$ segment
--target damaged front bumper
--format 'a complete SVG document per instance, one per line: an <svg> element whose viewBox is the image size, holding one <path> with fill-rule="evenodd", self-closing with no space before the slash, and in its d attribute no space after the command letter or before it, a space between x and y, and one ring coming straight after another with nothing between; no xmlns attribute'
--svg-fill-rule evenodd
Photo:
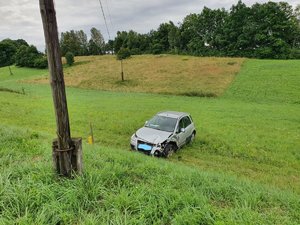
<svg viewBox="0 0 300 225"><path fill-rule="evenodd" d="M156 144L150 143L140 139L134 135L131 138L130 145L132 150L135 150L143 153L149 155L158 156L162 155L163 149L161 144Z"/></svg>

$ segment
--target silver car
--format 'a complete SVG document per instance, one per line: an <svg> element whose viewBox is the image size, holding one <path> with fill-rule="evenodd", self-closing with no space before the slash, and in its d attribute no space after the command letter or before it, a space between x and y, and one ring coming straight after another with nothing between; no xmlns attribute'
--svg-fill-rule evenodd
<svg viewBox="0 0 300 225"><path fill-rule="evenodd" d="M169 157L173 152L179 149L186 144L191 142L194 140L196 133L195 127L193 121L191 117L188 113L180 112L168 111L157 113L151 120L150 120L145 123L145 126L136 131L136 133L132 135L130 143L131 149L139 151L149 155Z"/></svg>

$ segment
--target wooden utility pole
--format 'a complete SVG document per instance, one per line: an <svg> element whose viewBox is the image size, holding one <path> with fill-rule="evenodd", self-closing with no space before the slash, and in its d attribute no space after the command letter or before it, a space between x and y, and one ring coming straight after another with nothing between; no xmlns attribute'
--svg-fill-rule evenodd
<svg viewBox="0 0 300 225"><path fill-rule="evenodd" d="M58 36L56 14L53 0L39 0L40 6L40 10L43 23L44 32L47 51L48 63L50 74L50 80L54 105L57 128L57 139L53 141L53 154L54 166L58 174L67 177L71 177L73 171L80 174L82 171L82 155L81 138L73 139L71 138L67 103L63 71Z"/></svg>

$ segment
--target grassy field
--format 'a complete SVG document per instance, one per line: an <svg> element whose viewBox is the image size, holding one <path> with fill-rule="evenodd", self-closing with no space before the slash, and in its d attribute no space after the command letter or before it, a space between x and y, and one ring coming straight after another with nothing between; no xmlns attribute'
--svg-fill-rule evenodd
<svg viewBox="0 0 300 225"><path fill-rule="evenodd" d="M51 169L52 163L49 150L49 144L45 144L37 133L26 129L18 130L2 126L0 130L0 170L0 224L162 224L283 224L296 224L300 222L299 209L300 209L299 196L290 192L265 187L251 182L240 180L228 175L203 171L163 160L144 156L137 153L128 152L114 148L84 146L84 153L85 171L84 175L73 180L64 180L56 178Z"/></svg>
<svg viewBox="0 0 300 225"><path fill-rule="evenodd" d="M300 90L299 67L299 61L295 60L287 61L283 61L279 60L275 62L272 60L264 60L263 63L259 60L252 60L247 62L247 66L244 67L241 74L230 87L225 96L244 101L251 101L259 103L264 102L278 102L285 103L300 104L300 100L299 96Z"/></svg>
<svg viewBox="0 0 300 225"><path fill-rule="evenodd" d="M97 57L93 56L85 57L77 57L75 66L66 68L65 73L65 81L68 86L100 90L126 92L137 92L184 95L207 96L213 96L222 94L234 78L239 71L244 59L236 58L203 58L187 56L176 56L160 55L156 56L148 55L142 56L134 56L124 61L125 82L120 82L120 61L116 60L115 56L111 56ZM35 80L38 83L49 83L47 77Z"/></svg>
<svg viewBox="0 0 300 225"><path fill-rule="evenodd" d="M89 122L93 122L96 141L96 146L84 146L85 176L72 181L62 181L53 176L51 168L51 141L55 136L55 123L50 89L49 85L19 82L18 79L34 79L45 76L45 71L34 70L14 79L4 73L8 68L0 68L0 86L17 90L25 88L26 95L6 92L0 92L0 116L1 120L0 137L1 170L0 185L0 224L16 223L54 224L58 222L86 224L100 223L127 224L300 224L300 218L300 125L299 94L300 76L295 73L300 70L300 61L280 61L246 60L232 85L227 89L221 98L205 98L139 93L114 92L80 89L71 87L67 90L72 132L72 136L80 136L86 139L89 134ZM131 152L128 147L130 135L155 113L164 110L189 111L192 115L199 130L195 143L174 154L170 160L156 159ZM73 68L66 68L66 73L80 67L78 65ZM13 68L16 74L19 68Z"/></svg>

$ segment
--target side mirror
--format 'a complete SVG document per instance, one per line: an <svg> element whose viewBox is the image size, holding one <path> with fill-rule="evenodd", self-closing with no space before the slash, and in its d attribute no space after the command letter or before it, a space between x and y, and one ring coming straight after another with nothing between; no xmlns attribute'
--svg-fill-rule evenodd
<svg viewBox="0 0 300 225"><path fill-rule="evenodd" d="M181 128L180 131L180 132L185 133L185 128Z"/></svg>

